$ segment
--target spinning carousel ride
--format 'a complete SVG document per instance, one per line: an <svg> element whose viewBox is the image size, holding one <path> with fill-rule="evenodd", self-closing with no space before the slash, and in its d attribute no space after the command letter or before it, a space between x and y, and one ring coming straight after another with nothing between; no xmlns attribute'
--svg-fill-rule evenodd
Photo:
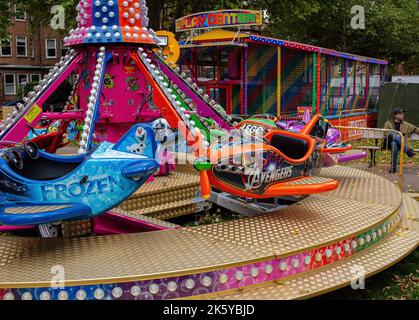
<svg viewBox="0 0 419 320"><path fill-rule="evenodd" d="M119 207L111 211L115 216L140 219L150 232L81 237L70 239L44 239L13 236L0 237L0 300L75 300L226 299L287 299L308 298L348 285L360 269L365 276L371 276L398 262L416 249L419 241L419 207L415 201L402 193L393 183L370 173L346 167L321 168L320 162L313 168L313 152L334 153L325 140L329 126L317 116L307 121L298 133L275 129L270 130L257 148L251 143L247 144L243 153L260 154L264 160L269 153L273 162L264 162L258 177L249 182L250 174L227 157L210 160L197 157L194 165L200 174L190 174L201 186L201 195L208 199L212 186L237 198L273 198L283 195L310 195L293 204L254 217L197 227L184 227L157 219L147 218L140 210L135 214ZM90 157L98 161L110 162L116 151L129 154L128 159L140 157L134 169L131 165L120 170L126 179L142 183L157 169L153 154L156 148L150 127L142 124L130 129L135 123L163 117L174 130L181 125L191 139L190 147L215 151L224 147L212 142L218 131L229 132L237 125L227 113L174 65L168 63L157 53L159 41L154 31L148 28L147 8L144 0L82 0L78 6L78 26L65 41L72 49L7 120L0 124L0 140L4 153L21 143L42 118L51 118L68 125L68 121L80 121L82 128L78 150L80 157ZM44 111L43 106L49 96L72 73L78 74L73 95L64 112L55 114ZM156 195L153 201L170 201L180 177L174 175L168 186L153 182L140 189L149 196ZM29 216L68 208L60 208L23 204L16 202L2 209L4 214ZM60 147L64 129L53 135L40 135L35 139L39 145ZM64 282L51 283L51 270L65 270ZM129 202L130 190L114 203ZM1 182L8 179L7 170L2 170ZM87 211L87 207L76 207L70 212ZM106 191L104 186L98 184L96 190ZM149 133L144 144L142 131ZM77 181L85 185L89 178ZM106 187L112 191L108 180Z"/></svg>

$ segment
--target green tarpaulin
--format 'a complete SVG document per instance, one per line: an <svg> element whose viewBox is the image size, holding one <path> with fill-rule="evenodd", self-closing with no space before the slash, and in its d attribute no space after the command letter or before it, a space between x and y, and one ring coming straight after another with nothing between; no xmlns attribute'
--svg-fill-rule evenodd
<svg viewBox="0 0 419 320"><path fill-rule="evenodd" d="M385 83L381 88L379 106L378 127L382 128L387 120L392 118L394 108L403 108L406 112L406 120L414 125L419 126L419 84L413 84Z"/></svg>

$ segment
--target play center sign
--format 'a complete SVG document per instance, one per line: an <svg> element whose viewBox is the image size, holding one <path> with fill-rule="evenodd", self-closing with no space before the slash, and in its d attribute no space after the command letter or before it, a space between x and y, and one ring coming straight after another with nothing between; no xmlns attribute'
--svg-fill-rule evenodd
<svg viewBox="0 0 419 320"><path fill-rule="evenodd" d="M222 10L220 11L214 11L194 14L181 18L176 21L176 32L213 28L233 27L248 26L261 26L263 23L263 11L239 10Z"/></svg>

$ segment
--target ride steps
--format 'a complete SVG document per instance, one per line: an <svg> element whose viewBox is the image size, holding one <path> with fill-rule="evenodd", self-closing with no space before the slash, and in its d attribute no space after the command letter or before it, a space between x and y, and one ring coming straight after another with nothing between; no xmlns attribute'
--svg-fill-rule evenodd
<svg viewBox="0 0 419 320"><path fill-rule="evenodd" d="M152 182L145 185L130 198L118 207L118 213L133 218L144 215L155 219L166 220L190 214L198 211L202 201L198 201L194 200L197 196L200 184L200 178L192 166L184 165L178 165L176 171L167 176L158 177Z"/></svg>

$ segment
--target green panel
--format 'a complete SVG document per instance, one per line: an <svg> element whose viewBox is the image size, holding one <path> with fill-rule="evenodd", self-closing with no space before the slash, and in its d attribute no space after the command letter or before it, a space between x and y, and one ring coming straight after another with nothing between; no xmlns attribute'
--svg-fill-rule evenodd
<svg viewBox="0 0 419 320"><path fill-rule="evenodd" d="M378 127L383 127L386 121L392 118L392 112L395 108L400 107L406 110L406 121L419 126L419 114L418 110L419 92L419 84L408 84L386 83L381 88L380 93L379 106Z"/></svg>

